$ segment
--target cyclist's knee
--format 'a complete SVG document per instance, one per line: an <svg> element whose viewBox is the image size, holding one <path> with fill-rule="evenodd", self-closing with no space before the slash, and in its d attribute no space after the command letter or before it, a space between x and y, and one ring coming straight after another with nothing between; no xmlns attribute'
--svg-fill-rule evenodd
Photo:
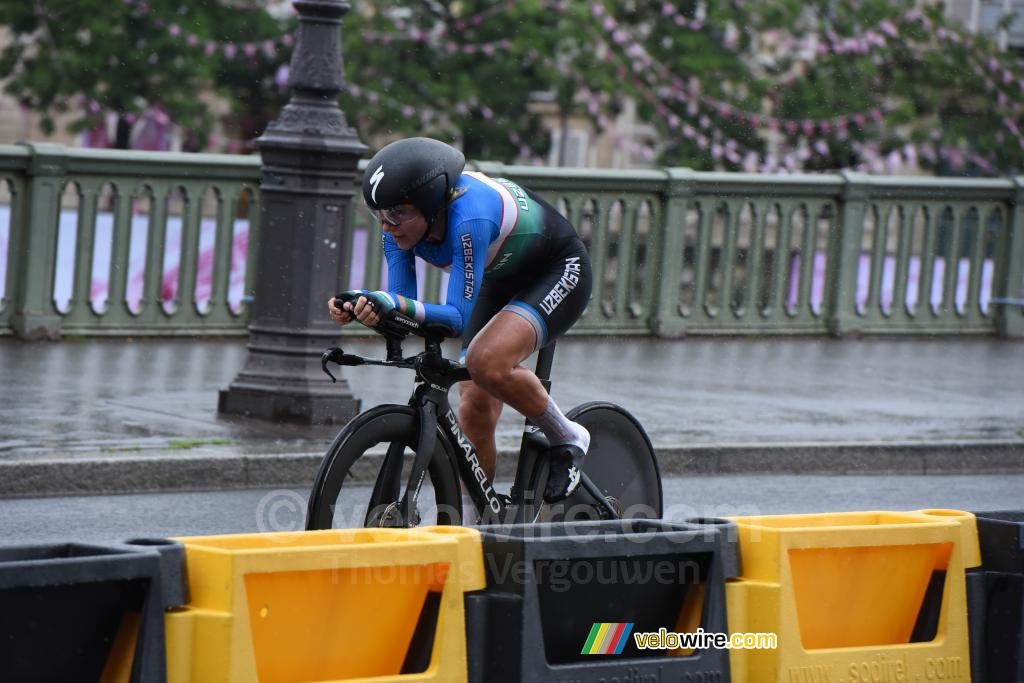
<svg viewBox="0 0 1024 683"><path fill-rule="evenodd" d="M481 351L479 344L473 343L468 348L465 355L464 362L472 377L476 380L476 376L482 374L487 363L486 353Z"/></svg>
<svg viewBox="0 0 1024 683"><path fill-rule="evenodd" d="M477 384L467 382L459 396L459 421L488 424L493 425L497 424L502 411L502 403Z"/></svg>
<svg viewBox="0 0 1024 683"><path fill-rule="evenodd" d="M466 357L466 365L474 382L484 388L489 389L500 387L509 380L517 363L502 356L476 346L471 346Z"/></svg>
<svg viewBox="0 0 1024 683"><path fill-rule="evenodd" d="M461 396L459 408L459 420L463 430L470 438L484 434L493 434L500 415L500 404L495 408L492 398L480 389L479 392L466 392Z"/></svg>

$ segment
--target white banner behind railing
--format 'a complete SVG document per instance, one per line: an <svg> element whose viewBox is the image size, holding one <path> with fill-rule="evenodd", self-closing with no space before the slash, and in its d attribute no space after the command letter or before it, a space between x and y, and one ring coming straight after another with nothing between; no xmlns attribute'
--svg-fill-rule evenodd
<svg viewBox="0 0 1024 683"><path fill-rule="evenodd" d="M71 297L78 213L63 210L60 217L56 275L54 285L54 301L60 311L66 311ZM100 211L97 215L91 278L90 299L94 308L100 310L105 306L109 289L109 275L112 244L113 214ZM132 218L126 299L131 310L138 310L144 284L146 243L148 235L148 216L141 214ZM234 221L228 301L233 311L239 310L243 299L249 224L247 218ZM181 245L181 217L172 215L167 217L167 230L160 300L173 302L178 287ZM197 276L196 299L201 309L209 299L212 289L215 223L212 217L203 219L201 224ZM350 287L373 287L375 283L364 283L367 234L366 228L356 228L353 237L353 253ZM0 297L6 296L6 273L12 262L9 254L10 210L9 205L0 205ZM815 311L820 311L825 288L825 253L816 252L810 304ZM887 255L883 266L880 299L887 311L894 301L896 262L894 255ZM863 310L868 298L871 255L862 253L858 265L857 306ZM917 305L921 265L919 256L909 260L905 303L909 306ZM942 301L945 277L945 258L936 257L930 299L932 307L938 307ZM970 259L960 258L955 299L958 311L966 307ZM985 311L991 296L994 267L991 258L982 262L982 275L978 306ZM790 308L797 304L800 264L800 256L796 255L790 263L790 286L787 297ZM423 285L424 267L419 263L418 273L421 290ZM441 292L446 287L447 273L441 279ZM386 283L386 264L381 272Z"/></svg>

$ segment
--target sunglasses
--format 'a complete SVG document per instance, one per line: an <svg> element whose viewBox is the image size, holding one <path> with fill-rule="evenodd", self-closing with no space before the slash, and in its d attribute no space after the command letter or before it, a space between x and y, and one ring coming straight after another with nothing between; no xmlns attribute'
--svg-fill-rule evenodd
<svg viewBox="0 0 1024 683"><path fill-rule="evenodd" d="M408 205L382 209L370 209L371 214L380 222L386 223L392 227L396 227L401 224L416 217L419 212L415 207Z"/></svg>

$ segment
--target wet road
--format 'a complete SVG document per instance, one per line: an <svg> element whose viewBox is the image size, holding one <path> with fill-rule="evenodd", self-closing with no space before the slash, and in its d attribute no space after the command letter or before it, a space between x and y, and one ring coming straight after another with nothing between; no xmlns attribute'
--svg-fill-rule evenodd
<svg viewBox="0 0 1024 683"><path fill-rule="evenodd" d="M302 526L307 491L290 489L232 491L0 500L0 545L78 541L119 542L132 538L295 530ZM718 516L866 510L912 510L938 507L978 511L1006 509L1024 510L1024 475L930 476L718 476L666 479L664 488L667 519L679 520L695 516ZM350 506L338 513L349 521L360 517Z"/></svg>
<svg viewBox="0 0 1024 683"><path fill-rule="evenodd" d="M1019 441L1024 450L1024 343L992 339L935 340L727 339L571 338L560 342L554 372L553 396L565 408L590 400L613 400L637 415L657 446L793 443L868 443L1002 439ZM96 340L33 344L0 338L0 460L106 457L202 450L227 456L272 453L322 452L338 428L312 428L217 416L217 392L230 383L246 360L243 340ZM411 387L411 374L386 368L363 367L344 370L353 390L366 408L383 402L406 403ZM499 447L517 447L522 418L507 408L499 426ZM375 339L344 340L346 351L382 356L383 346Z"/></svg>

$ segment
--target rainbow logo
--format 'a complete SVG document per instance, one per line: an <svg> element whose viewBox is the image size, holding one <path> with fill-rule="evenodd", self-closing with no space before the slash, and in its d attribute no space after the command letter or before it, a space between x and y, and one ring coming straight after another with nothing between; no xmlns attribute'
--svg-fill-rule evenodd
<svg viewBox="0 0 1024 683"><path fill-rule="evenodd" d="M580 654L600 655L621 654L635 623L618 623L594 623L587 640Z"/></svg>

